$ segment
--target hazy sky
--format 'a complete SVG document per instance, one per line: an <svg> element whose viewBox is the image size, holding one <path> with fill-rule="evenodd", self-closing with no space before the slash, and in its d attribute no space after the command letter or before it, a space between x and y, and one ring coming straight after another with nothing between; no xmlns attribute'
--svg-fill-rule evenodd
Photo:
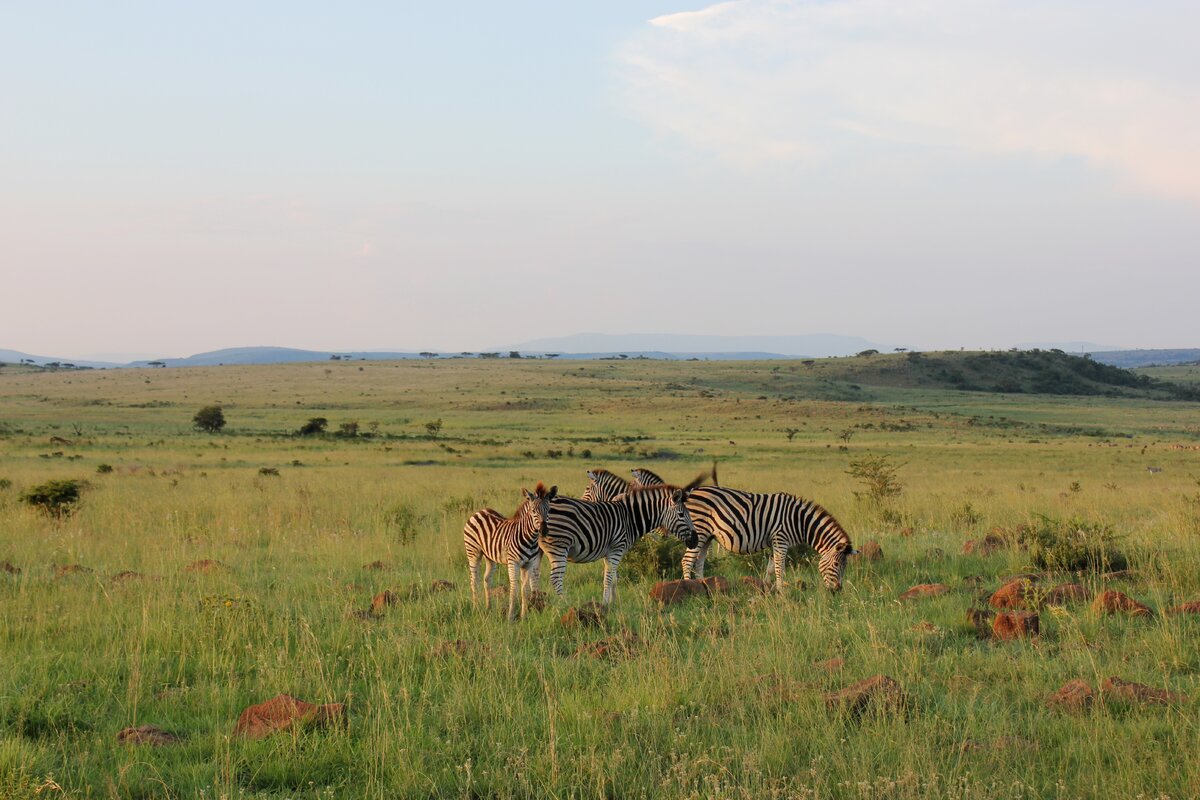
<svg viewBox="0 0 1200 800"><path fill-rule="evenodd" d="M1192 0L861 0L543 3L73 3L36 1L0 5L0 347L48 355L181 355L228 346L272 344L323 349L481 349L583 331L730 334L840 333L923 348L1082 340L1131 347L1200 346L1200 47L1200 5Z"/></svg>

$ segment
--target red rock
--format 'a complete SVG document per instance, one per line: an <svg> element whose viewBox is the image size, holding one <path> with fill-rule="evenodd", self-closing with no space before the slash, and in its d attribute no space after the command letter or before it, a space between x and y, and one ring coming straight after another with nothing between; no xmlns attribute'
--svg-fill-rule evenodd
<svg viewBox="0 0 1200 800"><path fill-rule="evenodd" d="M1168 608L1166 613L1177 614L1200 614L1200 601L1193 601Z"/></svg>
<svg viewBox="0 0 1200 800"><path fill-rule="evenodd" d="M163 746L181 742L182 738L174 734L152 725L141 726L125 728L117 734L118 743L130 745L140 745Z"/></svg>
<svg viewBox="0 0 1200 800"><path fill-rule="evenodd" d="M560 618L560 622L565 628L588 627L598 627L602 625L608 609L602 604L592 601L581 606L569 608Z"/></svg>
<svg viewBox="0 0 1200 800"><path fill-rule="evenodd" d="M664 581L655 584L650 591L650 597L663 605L667 605L682 601L693 595L709 595L710 589L702 580L689 579Z"/></svg>
<svg viewBox="0 0 1200 800"><path fill-rule="evenodd" d="M1000 609L1025 609L1030 607L1030 597L1032 593L1032 582L1023 576L1005 584L992 595L988 602L992 607Z"/></svg>
<svg viewBox="0 0 1200 800"><path fill-rule="evenodd" d="M861 546L859 556L866 561L881 561L883 558L883 552L879 543L875 540L871 540L866 542Z"/></svg>
<svg viewBox="0 0 1200 800"><path fill-rule="evenodd" d="M529 610L536 611L541 611L545 609L549 601L548 593L535 589L528 590L526 602Z"/></svg>
<svg viewBox="0 0 1200 800"><path fill-rule="evenodd" d="M969 540L963 544L962 555L968 555L989 556L994 552L1007 546L1007 540L1003 537L994 532L987 534L982 540Z"/></svg>
<svg viewBox="0 0 1200 800"><path fill-rule="evenodd" d="M774 584L768 582L760 578L752 576L743 576L740 580L740 584L745 587L763 594L769 594L774 588Z"/></svg>
<svg viewBox="0 0 1200 800"><path fill-rule="evenodd" d="M432 593L447 591L451 591L456 588L456 584L446 580L439 579L432 581L429 591Z"/></svg>
<svg viewBox="0 0 1200 800"><path fill-rule="evenodd" d="M363 565L363 570L374 571L379 571L388 569L388 565L384 562L380 560L377 560Z"/></svg>
<svg viewBox="0 0 1200 800"><path fill-rule="evenodd" d="M79 564L65 564L56 566L54 572L55 577L63 577L75 574L90 574L94 570Z"/></svg>
<svg viewBox="0 0 1200 800"><path fill-rule="evenodd" d="M433 651L434 657L447 658L451 656L464 657L478 654L485 656L490 653L490 648L484 643L468 640L454 640L440 643Z"/></svg>
<svg viewBox="0 0 1200 800"><path fill-rule="evenodd" d="M339 703L319 705L307 703L285 694L281 694L263 703L248 707L240 715L234 730L235 735L241 735L251 738L260 738L277 732L304 727L319 727L346 723L345 705Z"/></svg>
<svg viewBox="0 0 1200 800"><path fill-rule="evenodd" d="M191 563L184 568L184 572L195 573L224 572L231 570L229 566L220 561L211 559L202 559Z"/></svg>
<svg viewBox="0 0 1200 800"><path fill-rule="evenodd" d="M1097 596L1092 606L1093 611L1102 614L1112 614L1123 613L1135 616L1152 616L1153 612L1149 607L1121 592L1114 590L1106 590Z"/></svg>
<svg viewBox="0 0 1200 800"><path fill-rule="evenodd" d="M1182 705L1188 701L1187 695L1124 680L1118 677L1108 677L1100 687L1103 695L1108 699L1117 699L1132 704Z"/></svg>
<svg viewBox="0 0 1200 800"><path fill-rule="evenodd" d="M885 712L900 712L909 708L909 700L897 682L886 675L876 675L838 691L826 693L824 699L827 709L844 711L855 717L859 717L868 711Z"/></svg>
<svg viewBox="0 0 1200 800"><path fill-rule="evenodd" d="M1031 612L1013 611L1015 612L998 613L993 620L992 628L994 636L1001 640L1011 640L1020 638L1037 636L1039 632L1039 616L1035 613Z"/></svg>
<svg viewBox="0 0 1200 800"><path fill-rule="evenodd" d="M385 590L375 595L372 600L370 612L377 615L383 613L387 608L396 604L400 599L398 594L390 590Z"/></svg>
<svg viewBox="0 0 1200 800"><path fill-rule="evenodd" d="M1065 684L1047 700L1047 705L1053 708L1071 711L1081 711L1087 709L1094 703L1095 693L1087 682L1080 679L1075 679Z"/></svg>
<svg viewBox="0 0 1200 800"><path fill-rule="evenodd" d="M982 638L991 638L993 634L992 631L994 612L988 609L979 609L971 608L967 610L967 620L975 629L977 634Z"/></svg>
<svg viewBox="0 0 1200 800"><path fill-rule="evenodd" d="M836 657L823 661L819 661L813 662L813 667L826 672L833 672L840 671L845 665L845 659L840 657Z"/></svg>
<svg viewBox="0 0 1200 800"><path fill-rule="evenodd" d="M1091 591L1078 583L1066 583L1057 585L1048 592L1042 600L1044 605L1050 605L1059 606L1074 602L1085 602L1092 599Z"/></svg>
<svg viewBox="0 0 1200 800"><path fill-rule="evenodd" d="M20 575L22 571L21 569L15 566L10 561L0 562L0 570L11 575Z"/></svg>
<svg viewBox="0 0 1200 800"><path fill-rule="evenodd" d="M709 595L725 594L730 592L730 585L727 579L721 576L713 576L700 579L701 583L707 588Z"/></svg>
<svg viewBox="0 0 1200 800"><path fill-rule="evenodd" d="M110 583L117 584L146 580L155 581L161 580L161 578L154 576L148 576L135 571L123 571L114 575L110 579Z"/></svg>
<svg viewBox="0 0 1200 800"><path fill-rule="evenodd" d="M921 599L931 597L935 597L950 591L950 587L944 584L936 583L932 584L921 584L914 586L899 596L899 601L907 601Z"/></svg>
<svg viewBox="0 0 1200 800"><path fill-rule="evenodd" d="M587 656L598 659L609 659L633 656L639 648L641 641L637 634L628 630L623 630L617 634L598 641L582 644L576 651L576 656Z"/></svg>

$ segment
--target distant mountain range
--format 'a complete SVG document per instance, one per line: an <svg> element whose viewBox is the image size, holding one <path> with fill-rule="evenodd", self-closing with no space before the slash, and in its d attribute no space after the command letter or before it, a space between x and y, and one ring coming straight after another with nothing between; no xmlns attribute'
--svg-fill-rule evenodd
<svg viewBox="0 0 1200 800"><path fill-rule="evenodd" d="M573 354L577 356L604 354L636 354L665 353L672 357L728 357L760 358L801 357L815 358L850 355L869 349L888 350L893 348L858 337L827 334L817 334L786 336L719 336L672 334L618 334L581 333L569 336L532 340L503 349L525 352Z"/></svg>
<svg viewBox="0 0 1200 800"><path fill-rule="evenodd" d="M574 336L534 340L510 347L464 353L431 353L400 351L324 351L279 347L246 347L222 349L181 358L167 358L119 363L33 355L18 351L0 349L0 363L31 363L38 366L53 365L98 368L138 367L175 367L290 363L338 360L400 360L432 357L478 356L505 357L513 350L525 356L551 356L563 359L644 358L671 360L761 360L795 358L820 358L851 355L867 350L890 352L895 349L857 337L818 334L797 336L749 336L635 335L579 334ZM1180 364L1200 361L1199 349L1102 350L1088 350L1096 362L1129 368L1154 364ZM1078 354L1079 343L1041 343L1036 349L1057 349Z"/></svg>

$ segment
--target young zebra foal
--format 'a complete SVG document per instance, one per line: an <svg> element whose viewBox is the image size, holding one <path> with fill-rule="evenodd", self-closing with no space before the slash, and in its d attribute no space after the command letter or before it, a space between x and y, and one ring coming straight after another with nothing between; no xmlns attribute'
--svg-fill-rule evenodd
<svg viewBox="0 0 1200 800"><path fill-rule="evenodd" d="M477 604L478 567L480 560L484 562L484 589L485 607L490 608L491 575L496 564L507 564L509 576L509 602L508 619L515 620L517 596L519 591L521 607L520 616L525 617L527 610L527 588L538 589L541 554L538 540L549 514L550 504L557 494L557 486L547 489L539 482L533 494L522 488L525 500L510 519L490 508L482 509L471 516L464 527L464 544L468 562L473 604Z"/></svg>
<svg viewBox="0 0 1200 800"><path fill-rule="evenodd" d="M607 605L613 600L619 563L627 551L646 533L661 527L691 548L696 546L696 531L687 510L686 502L693 485L683 488L667 486L632 487L614 500L591 502L560 497L551 504L551 512L540 540L541 548L551 563L551 582L557 595L563 597L566 566L568 562L583 563L604 559L605 563L603 601Z"/></svg>

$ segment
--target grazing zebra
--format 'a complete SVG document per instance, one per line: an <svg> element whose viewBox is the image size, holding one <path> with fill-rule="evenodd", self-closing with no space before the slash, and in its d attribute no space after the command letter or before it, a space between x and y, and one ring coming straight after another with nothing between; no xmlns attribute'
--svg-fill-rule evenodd
<svg viewBox="0 0 1200 800"><path fill-rule="evenodd" d="M696 531L689 516L686 504L691 487L631 487L616 500L591 502L559 497L553 502L540 542L541 547L551 564L551 582L557 595L563 596L567 562L583 563L605 559L603 602L608 605L613 599L619 563L627 551L645 534L660 527L681 540L690 548L697 546Z"/></svg>
<svg viewBox="0 0 1200 800"><path fill-rule="evenodd" d="M519 591L521 606L521 618L525 616L527 608L526 589L538 589L541 555L538 539L549 513L550 505L557 495L557 486L547 489L539 482L533 494L522 488L525 500L510 519L490 508L482 509L471 516L464 527L464 543L469 569L473 605L477 602L478 567L480 560L484 562L484 588L485 606L490 608L490 590L493 567L502 563L507 564L509 576L509 620L515 619L517 596ZM518 574L521 579L518 588Z"/></svg>
<svg viewBox="0 0 1200 800"><path fill-rule="evenodd" d="M773 570L777 591L784 589L783 575L788 549L802 543L820 552L818 570L827 590L840 591L847 557L854 553L849 536L833 516L818 504L786 493L758 494L714 486L702 486L692 491L687 498L687 506L697 532L697 545L686 552L682 560L683 578L703 577L705 556L713 540L732 553L754 553L770 546L772 553L768 566L768 576Z"/></svg>
<svg viewBox="0 0 1200 800"><path fill-rule="evenodd" d="M589 484L582 494L581 499L587 502L606 501L611 500L623 493L631 486L646 485L667 485L666 481L649 470L642 468L633 469L634 480L630 482L605 469L588 470L587 474L590 480Z"/></svg>

